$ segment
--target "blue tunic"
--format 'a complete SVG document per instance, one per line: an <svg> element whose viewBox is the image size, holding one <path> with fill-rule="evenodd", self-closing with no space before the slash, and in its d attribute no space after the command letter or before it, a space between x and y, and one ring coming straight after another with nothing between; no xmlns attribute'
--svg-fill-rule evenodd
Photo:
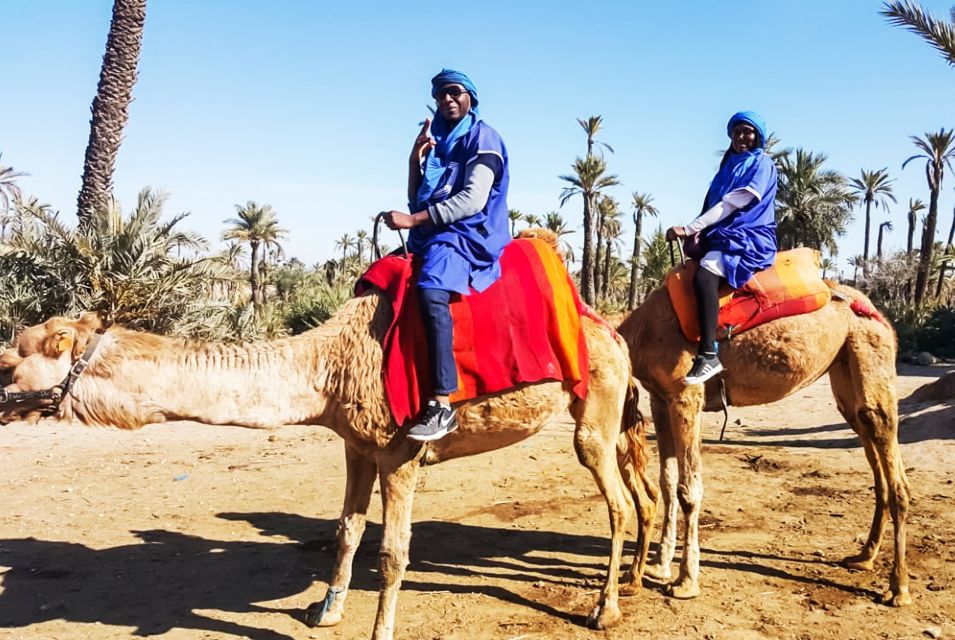
<svg viewBox="0 0 955 640"><path fill-rule="evenodd" d="M482 292L500 277L499 259L504 247L511 241L506 200L509 178L507 153L500 135L483 121L478 121L462 136L454 142L444 158L445 169L430 195L411 208L418 211L452 197L463 189L466 166L480 157L487 160L494 171L495 177L486 205L481 211L445 226L426 225L415 227L410 231L408 249L424 258L418 287L441 289L467 294L471 287Z"/></svg>
<svg viewBox="0 0 955 640"><path fill-rule="evenodd" d="M702 232L706 249L722 252L723 270L730 285L735 288L743 286L755 273L772 265L777 251L775 212L775 199L777 188L777 169L772 159L760 149L738 154L730 152L710 185L705 202L704 211L713 206L726 194L737 189L749 188L759 194L759 199L742 208Z"/></svg>

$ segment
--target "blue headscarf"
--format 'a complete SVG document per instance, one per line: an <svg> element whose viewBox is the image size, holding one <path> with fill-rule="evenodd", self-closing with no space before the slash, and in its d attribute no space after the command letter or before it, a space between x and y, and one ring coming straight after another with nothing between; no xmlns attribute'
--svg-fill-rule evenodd
<svg viewBox="0 0 955 640"><path fill-rule="evenodd" d="M461 84L471 96L471 110L453 127L439 112L435 113L430 132L436 143L435 147L430 151L424 163L422 180L416 195L417 203L410 203L412 210L421 207L428 201L442 177L447 167L447 157L455 142L468 133L479 120L478 99L476 87L467 75L453 69L442 69L442 71L432 78L432 97L436 97L438 90L449 84Z"/></svg>
<svg viewBox="0 0 955 640"><path fill-rule="evenodd" d="M750 111L742 111L733 115L729 120L727 126L727 135L731 137L733 129L737 124L744 123L748 124L756 130L757 144L754 150L741 153L735 153L731 146L726 152L721 162L719 170L712 181L704 202L703 211L707 210L715 204L726 194L747 184L762 155L766 140L766 126L764 121L757 113Z"/></svg>
<svg viewBox="0 0 955 640"><path fill-rule="evenodd" d="M758 136L757 144L757 148L764 148L766 141L766 128L765 123L761 117L757 113L750 111L741 111L733 115L730 119L727 125L727 135L732 137L732 131L735 125L741 123L745 123L750 125L755 129Z"/></svg>

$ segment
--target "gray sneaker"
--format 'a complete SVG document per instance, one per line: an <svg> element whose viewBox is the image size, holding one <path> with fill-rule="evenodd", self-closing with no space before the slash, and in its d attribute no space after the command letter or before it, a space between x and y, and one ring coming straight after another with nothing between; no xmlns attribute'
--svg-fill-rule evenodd
<svg viewBox="0 0 955 640"><path fill-rule="evenodd" d="M456 418L456 413L453 409L445 407L433 399L428 402L417 423L409 429L407 437L413 440L421 442L428 442L438 440L456 429L458 425Z"/></svg>
<svg viewBox="0 0 955 640"><path fill-rule="evenodd" d="M702 384L724 370L723 367L716 353L703 353L695 356L691 369L685 377L684 382L687 386L697 384Z"/></svg>

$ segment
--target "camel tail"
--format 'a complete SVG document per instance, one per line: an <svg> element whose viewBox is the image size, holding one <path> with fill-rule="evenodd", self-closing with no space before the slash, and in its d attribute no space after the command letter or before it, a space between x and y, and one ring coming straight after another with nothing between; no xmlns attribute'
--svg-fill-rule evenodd
<svg viewBox="0 0 955 640"><path fill-rule="evenodd" d="M639 585L647 558L650 537L658 503L659 489L647 474L648 460L646 434L647 421L638 407L639 392L636 379L631 376L628 386L620 433L617 444L618 466L626 487L633 498L637 519L637 549L630 577Z"/></svg>

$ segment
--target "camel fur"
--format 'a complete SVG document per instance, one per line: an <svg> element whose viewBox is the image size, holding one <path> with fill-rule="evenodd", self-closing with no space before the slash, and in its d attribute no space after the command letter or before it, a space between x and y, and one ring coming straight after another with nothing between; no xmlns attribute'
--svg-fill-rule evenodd
<svg viewBox="0 0 955 640"><path fill-rule="evenodd" d="M779 319L741 334L720 345L720 358L726 368L723 377L731 404L742 406L765 404L784 398L828 373L839 411L859 437L874 476L875 509L868 537L860 552L842 560L848 568L871 570L882 540L888 513L894 524L894 561L885 602L898 607L911 602L906 561L906 518L911 498L898 443L898 402L896 392L896 339L892 328L873 318L857 317L850 309L850 301L862 301L874 308L862 293L848 287L834 285L835 292L848 300L835 300L815 312ZM669 586L674 597L689 598L699 595L699 519L702 497L701 418L706 396L703 385L685 386L681 378L689 369L697 347L684 338L665 289L654 291L618 328L630 346L634 374L649 393L660 455L660 484L663 495L664 515L660 547L646 574L670 582L670 564L675 553L677 508L682 509L684 522L683 555L678 576Z"/></svg>
<svg viewBox="0 0 955 640"><path fill-rule="evenodd" d="M426 447L407 439L391 418L382 384L382 340L391 318L390 303L378 292L351 300L324 325L299 336L260 344L234 345L202 343L135 332L116 326L106 329L86 369L60 406L56 417L128 429L166 420L192 420L207 424L264 427L286 424L323 425L344 439L347 475L344 503L338 531L338 556L325 599L310 606L305 621L312 626L330 626L342 621L355 554L365 527L366 515L376 476L382 491L384 530L380 553L381 588L373 639L393 639L397 595L408 561L413 496L419 467L510 445L538 432L568 409L575 421L574 444L579 461L590 470L609 507L612 541L606 581L587 621L595 629L609 626L621 618L618 595L639 589L656 505L656 488L646 477L645 444L626 344L607 327L588 318L581 318L590 355L588 396L584 401L570 391L572 382L546 381L462 403L458 407L459 429ZM78 320L55 318L21 332L15 347L0 355L0 373L8 379L7 391L45 390L60 382L100 325L94 316L85 315ZM626 525L636 507L639 548L622 588L617 588ZM43 401L31 400L3 408L3 420L37 417Z"/></svg>

